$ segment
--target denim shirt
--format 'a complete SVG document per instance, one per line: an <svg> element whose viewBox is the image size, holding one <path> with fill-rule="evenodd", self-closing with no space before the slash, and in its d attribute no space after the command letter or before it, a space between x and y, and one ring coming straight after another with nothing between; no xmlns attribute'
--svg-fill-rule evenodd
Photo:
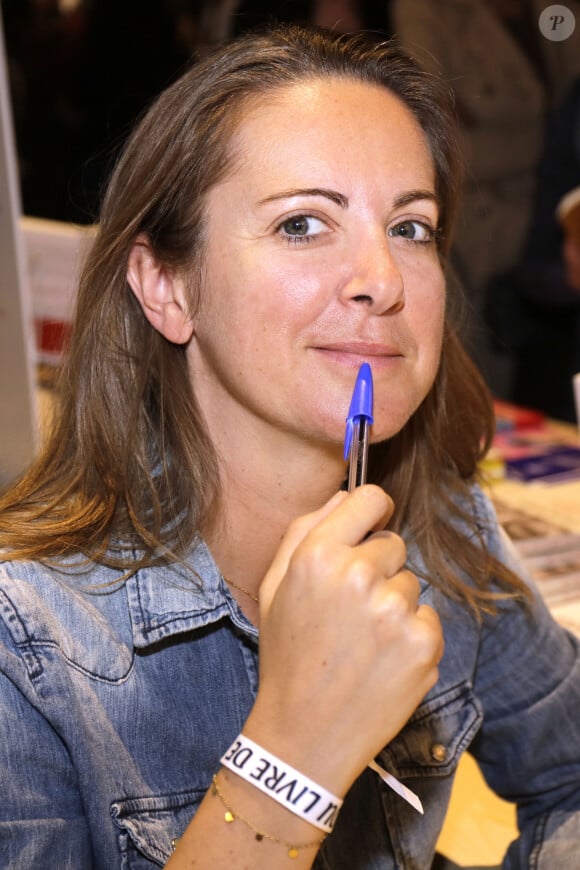
<svg viewBox="0 0 580 870"><path fill-rule="evenodd" d="M123 583L110 569L92 565L90 572L52 570L34 563L6 562L0 565L0 867L15 870L147 870L164 865L207 790L221 755L241 730L255 698L258 682L258 635L228 591L206 547L200 543L191 558L201 583L183 568L147 568ZM446 641L439 679L400 734L379 755L378 761L420 796L426 813L422 817L367 769L349 791L336 826L316 859L316 870L425 870L430 867L460 756L469 746L494 791L517 804L521 835L508 850L504 868L580 868L580 672L578 642L555 623L536 594L531 610L510 600L501 604L498 614L478 622L466 608L448 599L424 582L421 598L438 609ZM511 565L514 558L481 491L475 490L475 506L490 549Z"/></svg>

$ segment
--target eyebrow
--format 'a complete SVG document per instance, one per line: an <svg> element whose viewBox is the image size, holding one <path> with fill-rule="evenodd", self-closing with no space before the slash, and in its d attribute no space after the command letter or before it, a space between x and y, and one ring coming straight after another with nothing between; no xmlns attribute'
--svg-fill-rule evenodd
<svg viewBox="0 0 580 870"><path fill-rule="evenodd" d="M414 190L411 190L402 194L394 200L395 207L401 207L412 203L418 200L423 200L432 201L435 205L439 206L439 199L432 190L425 189L418 189Z"/></svg>
<svg viewBox="0 0 580 870"><path fill-rule="evenodd" d="M267 197L259 201L260 205L279 200L288 198L297 197L319 196L327 198L338 205L342 208L348 208L349 202L348 197L334 190L321 188L298 188L285 190ZM395 199L394 204L395 207L402 207L410 204L418 200L423 200L432 201L435 205L439 206L439 200L433 191L426 189L416 189L405 192Z"/></svg>
<svg viewBox="0 0 580 870"><path fill-rule="evenodd" d="M262 199L259 203L260 205L279 200L294 197L303 196L314 196L325 197L343 208L347 208L349 203L348 198L344 195L334 190L319 188L298 188L294 189L285 190Z"/></svg>

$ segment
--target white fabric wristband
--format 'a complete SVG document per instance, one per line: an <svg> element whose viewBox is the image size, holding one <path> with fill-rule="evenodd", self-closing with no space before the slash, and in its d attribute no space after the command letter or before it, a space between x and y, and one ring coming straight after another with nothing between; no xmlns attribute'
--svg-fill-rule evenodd
<svg viewBox="0 0 580 870"><path fill-rule="evenodd" d="M327 833L332 831L343 801L296 770L242 734L240 734L221 759L221 764L235 773L291 811L319 829Z"/></svg>

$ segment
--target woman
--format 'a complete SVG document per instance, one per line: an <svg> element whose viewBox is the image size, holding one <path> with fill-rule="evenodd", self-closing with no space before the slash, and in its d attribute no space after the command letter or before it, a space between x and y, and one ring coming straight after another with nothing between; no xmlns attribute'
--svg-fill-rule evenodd
<svg viewBox="0 0 580 870"><path fill-rule="evenodd" d="M393 48L291 28L242 38L188 72L158 100L136 130L111 179L95 244L81 279L75 330L61 386L61 407L52 438L37 466L3 496L2 511L1 723L3 866L18 867L240 867L429 868L459 755L470 743L497 791L521 802L522 834L505 866L523 867L532 848L563 864L578 844L578 650L516 573L486 499L475 484L476 464L493 430L489 398L456 338L443 273L456 197L457 153L445 91ZM369 361L376 382L370 484L344 493L343 427L360 362ZM420 796L424 817L367 767L375 759Z"/></svg>

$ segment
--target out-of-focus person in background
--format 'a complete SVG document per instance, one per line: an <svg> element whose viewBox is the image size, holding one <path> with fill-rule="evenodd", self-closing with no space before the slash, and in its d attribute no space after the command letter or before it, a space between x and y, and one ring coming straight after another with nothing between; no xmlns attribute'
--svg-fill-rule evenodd
<svg viewBox="0 0 580 870"><path fill-rule="evenodd" d="M552 42L539 28L539 16L548 4L532 0L392 0L390 5L391 24L406 50L412 53L424 67L439 70L454 89L461 125L467 168L462 207L453 254L454 265L467 293L470 311L465 339L494 393L503 399L511 396L512 362L509 355L498 353L483 314L486 287L492 278L511 269L520 260L531 217L536 173L544 142L547 113L560 102L572 82L580 72L580 4L572 0L565 5L579 24L568 39Z"/></svg>
<svg viewBox="0 0 580 870"><path fill-rule="evenodd" d="M495 279L490 286L486 312L495 334L499 351L512 355L514 362L513 386L510 398L517 403L538 409L556 419L576 421L572 376L580 370L580 246L570 221L567 229L559 214L559 205L580 183L580 76L569 89L566 97L550 117L545 146L538 170L532 219L522 255L515 267Z"/></svg>

